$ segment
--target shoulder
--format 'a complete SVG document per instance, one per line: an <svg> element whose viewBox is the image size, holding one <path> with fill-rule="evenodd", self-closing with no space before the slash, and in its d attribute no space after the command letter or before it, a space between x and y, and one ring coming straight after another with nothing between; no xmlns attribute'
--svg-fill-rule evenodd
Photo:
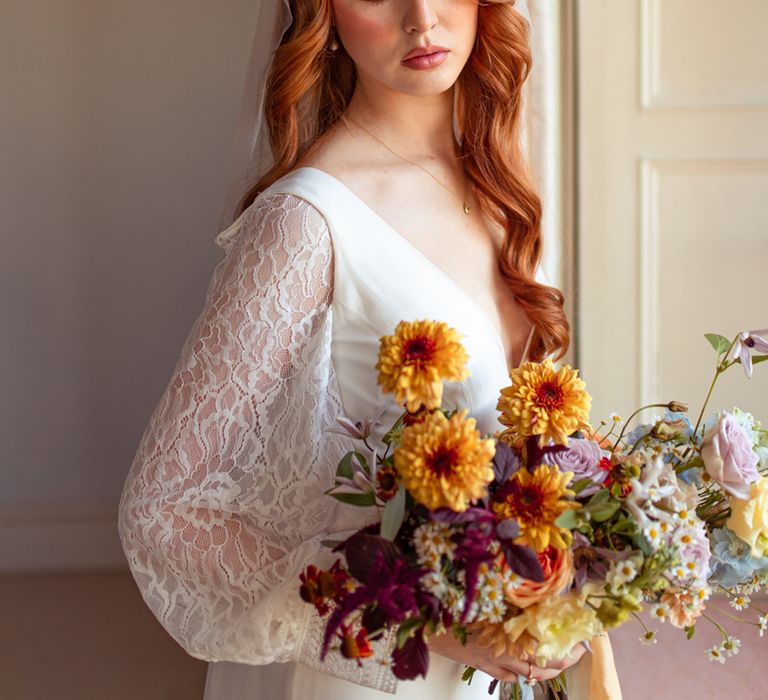
<svg viewBox="0 0 768 700"><path fill-rule="evenodd" d="M216 236L216 244L228 251L237 240L242 244L258 245L259 247L280 244L289 247L296 244L324 246L330 243L330 233L327 219L321 210L309 199L293 192L283 190L275 184L260 194L232 225Z"/></svg>

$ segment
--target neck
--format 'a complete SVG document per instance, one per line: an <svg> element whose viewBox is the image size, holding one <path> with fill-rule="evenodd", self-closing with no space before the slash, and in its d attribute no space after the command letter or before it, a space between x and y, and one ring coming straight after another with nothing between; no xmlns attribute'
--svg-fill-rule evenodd
<svg viewBox="0 0 768 700"><path fill-rule="evenodd" d="M414 157L447 157L453 160L454 140L452 124L453 106L453 90L431 96L414 96L392 91L382 90L381 86L367 86L364 81L359 81L346 112L351 118L364 125L393 148L410 154Z"/></svg>

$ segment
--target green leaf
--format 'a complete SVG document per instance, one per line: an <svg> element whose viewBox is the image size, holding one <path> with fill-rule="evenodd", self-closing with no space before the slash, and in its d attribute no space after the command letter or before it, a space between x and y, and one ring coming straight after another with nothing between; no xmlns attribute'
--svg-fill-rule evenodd
<svg viewBox="0 0 768 700"><path fill-rule="evenodd" d="M398 648L402 648L406 641L412 636L412 632L423 622L420 616L414 616L408 618L399 625L396 633L397 645Z"/></svg>
<svg viewBox="0 0 768 700"><path fill-rule="evenodd" d="M601 489L596 493L592 496L588 502L586 507L591 507L599 505L604 503L608 501L611 497L610 493L606 489Z"/></svg>
<svg viewBox="0 0 768 700"><path fill-rule="evenodd" d="M587 478L583 478L585 479L580 479L574 482L570 485L570 489L577 495L593 483L591 479Z"/></svg>
<svg viewBox="0 0 768 700"><path fill-rule="evenodd" d="M580 521L575 510L569 509L560 514L554 523L558 527L571 530L579 526Z"/></svg>
<svg viewBox="0 0 768 700"><path fill-rule="evenodd" d="M368 472L368 463L365 458L365 455L353 451L349 452L342 457L338 467L336 467L336 475L347 479L351 479L354 473L354 469L352 467L352 461L355 457L360 464Z"/></svg>
<svg viewBox="0 0 768 700"><path fill-rule="evenodd" d="M404 414L401 414L395 423L389 431L383 436L382 440L385 444L389 445L398 439L402 431Z"/></svg>
<svg viewBox="0 0 768 700"><path fill-rule="evenodd" d="M471 684L471 681L476 670L473 666L467 666L461 678L461 680Z"/></svg>
<svg viewBox="0 0 768 700"><path fill-rule="evenodd" d="M768 361L768 355L754 355L752 358L752 365L757 364L766 361Z"/></svg>
<svg viewBox="0 0 768 700"><path fill-rule="evenodd" d="M601 499L601 501L594 503L591 502L582 508L588 512L593 520L597 522L603 522L611 518L617 511L622 504L616 500L611 500Z"/></svg>
<svg viewBox="0 0 768 700"><path fill-rule="evenodd" d="M686 633L687 639L690 640L694 637L695 631L695 625L691 625L684 628Z"/></svg>
<svg viewBox="0 0 768 700"><path fill-rule="evenodd" d="M406 489L402 483L396 493L386 504L383 513L380 533L382 537L392 541L394 540L404 519L405 512Z"/></svg>
<svg viewBox="0 0 768 700"><path fill-rule="evenodd" d="M330 495L337 500L343 503L356 506L372 506L376 504L374 491L370 491L363 493L331 493Z"/></svg>
<svg viewBox="0 0 768 700"><path fill-rule="evenodd" d="M465 625L457 622L453 622L452 629L454 636L463 646L466 645L468 637L468 630Z"/></svg>
<svg viewBox="0 0 768 700"><path fill-rule="evenodd" d="M704 336L719 356L729 348L731 344L731 341L719 334L708 333Z"/></svg>
<svg viewBox="0 0 768 700"><path fill-rule="evenodd" d="M337 540L328 539L324 540L321 540L321 544L326 547L333 549L334 548L343 542L345 541L343 540Z"/></svg>

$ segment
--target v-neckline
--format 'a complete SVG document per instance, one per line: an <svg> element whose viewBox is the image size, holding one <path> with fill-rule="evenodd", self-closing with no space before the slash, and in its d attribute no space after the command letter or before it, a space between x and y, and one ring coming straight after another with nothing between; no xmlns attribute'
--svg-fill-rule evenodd
<svg viewBox="0 0 768 700"><path fill-rule="evenodd" d="M477 310L480 316L491 331L504 360L504 365L508 371L512 369L501 336L501 332L490 318L487 312L469 293L466 289L397 230L351 189L343 182L326 171L312 166L302 166L294 171L307 170L313 171L333 182L364 209L388 232L432 268L444 279L469 301L472 306ZM532 326L519 364L513 366L518 367L526 361L533 332Z"/></svg>

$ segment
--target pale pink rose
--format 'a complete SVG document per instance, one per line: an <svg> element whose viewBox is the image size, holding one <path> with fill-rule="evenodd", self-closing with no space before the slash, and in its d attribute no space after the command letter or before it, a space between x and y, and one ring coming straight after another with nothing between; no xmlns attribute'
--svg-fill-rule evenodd
<svg viewBox="0 0 768 700"><path fill-rule="evenodd" d="M749 499L749 486L760 477L757 470L758 456L752 449L751 441L746 431L731 414L724 412L716 423L705 435L702 443L701 454L707 472L725 491L740 499Z"/></svg>

